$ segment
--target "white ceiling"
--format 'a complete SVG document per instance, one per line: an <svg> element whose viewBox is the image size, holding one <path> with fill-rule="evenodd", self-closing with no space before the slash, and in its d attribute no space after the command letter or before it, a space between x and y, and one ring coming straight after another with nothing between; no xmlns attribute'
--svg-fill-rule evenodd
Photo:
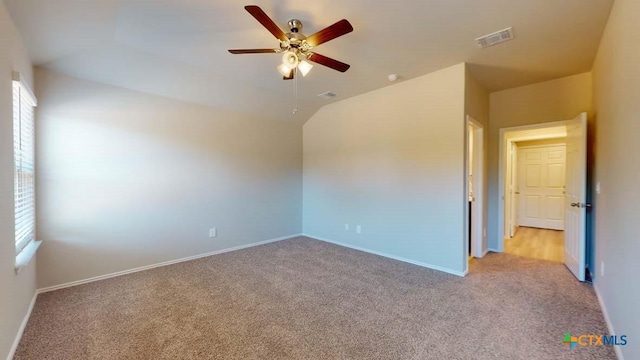
<svg viewBox="0 0 640 360"><path fill-rule="evenodd" d="M177 99L303 123L322 105L389 85L387 74L396 73L406 80L462 62L468 62L475 76L490 92L584 72L590 70L613 0L412 0L400 1L378 0L322 0L308 1L276 0L254 1L284 30L289 19L298 18L304 22L303 34L309 35L343 18L349 19L355 31L313 49L322 54L350 64L352 68L343 74L317 64L308 76L299 80L299 113L293 117L293 81L283 81L275 68L281 60L276 54L232 55L226 51L232 48L276 48L279 42L243 9L244 4L235 0L4 0L25 42L34 65L51 69L69 75ZM473 39L510 26L514 27L516 40L481 50ZM325 100L315 95L330 90L339 94L334 100Z"/></svg>

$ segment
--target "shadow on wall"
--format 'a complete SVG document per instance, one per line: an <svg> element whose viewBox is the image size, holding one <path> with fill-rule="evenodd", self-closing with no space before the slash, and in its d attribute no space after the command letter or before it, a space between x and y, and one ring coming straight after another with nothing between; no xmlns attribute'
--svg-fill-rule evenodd
<svg viewBox="0 0 640 360"><path fill-rule="evenodd" d="M38 70L38 96L47 101L40 106L47 106L47 111L43 114L49 117L55 117L57 121L74 122L75 131L82 131L81 124L89 124L94 127L102 125L110 129L121 128L122 132L118 136L129 136L136 134L135 138L123 138L121 143L151 139L171 148L183 150L192 149L194 154L207 154L216 144L219 149L233 150L228 145L242 145L246 152L260 148L261 143L255 140L274 140L268 145L278 147L282 142L265 135L275 135L282 131L278 125L291 125L284 122L280 124L271 120L251 117L232 111L168 99L113 87L54 75L44 70ZM225 131L244 130L250 122L253 127L259 124L273 124L277 126L262 126L259 132L254 133L245 132L245 136L233 138L228 137ZM189 116L195 112L209 113L209 117ZM210 126L219 126L223 128L212 133ZM148 116L148 108L156 109L152 117ZM105 145L115 148L120 146L111 142ZM71 141L75 139L83 141L74 136L65 140ZM84 91L80 84L84 84L88 90ZM72 105L69 99L77 99ZM64 119L60 118L57 114L63 115ZM141 101L146 104L141 107Z"/></svg>
<svg viewBox="0 0 640 360"><path fill-rule="evenodd" d="M115 232L103 235L103 239L96 238L95 234L86 232L65 233L63 238L59 239L51 238L46 239L39 250L38 256L49 259L56 258L65 260L45 263L48 266L55 265L56 273L63 274L83 273L83 278L71 279L67 282L86 279L113 273L119 271L113 269L108 259L119 258L123 270L141 267L140 263L149 264L155 263L158 256L165 256L163 246L149 246L146 251L126 251L127 245L125 238L121 237L122 241L113 241L118 237L111 237ZM50 283L48 278L40 280L38 288L42 288L63 283ZM70 258L77 258L77 261L69 261ZM89 259L90 267L84 259ZM89 267L91 272L86 272Z"/></svg>
<svg viewBox="0 0 640 360"><path fill-rule="evenodd" d="M481 84L494 83L496 78L505 79L499 86L485 89L490 92L513 88L559 78L567 75L562 71L525 71L504 66L495 66L469 62L467 67L475 79Z"/></svg>
<svg viewBox="0 0 640 360"><path fill-rule="evenodd" d="M301 128L298 124L252 117L226 110L172 100L38 70L38 91L41 101L38 111L37 219L38 237L44 241L38 257L38 281L40 287L47 287L138 267L301 233L302 181ZM211 227L219 229L216 239L208 238Z"/></svg>

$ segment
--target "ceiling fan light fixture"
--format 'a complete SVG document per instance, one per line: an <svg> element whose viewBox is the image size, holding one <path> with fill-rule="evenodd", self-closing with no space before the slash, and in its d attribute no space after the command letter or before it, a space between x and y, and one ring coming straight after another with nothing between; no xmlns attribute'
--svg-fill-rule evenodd
<svg viewBox="0 0 640 360"><path fill-rule="evenodd" d="M294 52L290 51L287 51L283 53L282 60L282 64L290 69L294 68L298 65L299 61L298 57Z"/></svg>
<svg viewBox="0 0 640 360"><path fill-rule="evenodd" d="M282 54L282 64L278 68L279 72L283 74L284 80L294 79L295 70L300 70L304 77L314 66L305 62L313 56L313 62L343 73L349 69L350 65L311 51L315 47L322 44L352 32L354 27L345 18L309 36L302 35L302 22L297 19L290 20L288 24L291 32L286 34L258 5L246 5L244 9L279 41L279 48L273 49L232 49L228 51L233 54L251 54L274 53Z"/></svg>
<svg viewBox="0 0 640 360"><path fill-rule="evenodd" d="M298 65L298 69L299 69L303 76L306 76L313 67L314 66L310 63L304 60L301 60Z"/></svg>

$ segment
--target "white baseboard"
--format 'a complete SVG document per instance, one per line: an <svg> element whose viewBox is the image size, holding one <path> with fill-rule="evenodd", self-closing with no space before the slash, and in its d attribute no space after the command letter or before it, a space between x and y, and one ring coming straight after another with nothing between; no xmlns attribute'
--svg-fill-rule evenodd
<svg viewBox="0 0 640 360"><path fill-rule="evenodd" d="M500 250L493 248L489 248L488 247L487 252L489 251L498 253L502 252Z"/></svg>
<svg viewBox="0 0 640 360"><path fill-rule="evenodd" d="M19 328L11 348L8 355L7 360L12 360L14 356L22 337L27 324L32 312L38 295L38 291L36 291L33 296L27 311Z"/></svg>
<svg viewBox="0 0 640 360"><path fill-rule="evenodd" d="M412 264L431 269L436 270L455 275L463 277L468 273L468 269L463 272L457 271L442 267L408 259L389 254L376 251L356 246L311 235L303 234L303 236L317 240L326 242L345 247L392 259Z"/></svg>
<svg viewBox="0 0 640 360"><path fill-rule="evenodd" d="M75 286L124 275L151 269L183 262L233 251L235 251L266 244L302 236L302 234L295 234L286 236L234 247L196 255L149 265L112 273L85 279L39 289L37 291L38 294Z"/></svg>
<svg viewBox="0 0 640 360"><path fill-rule="evenodd" d="M487 254L490 250L491 249L486 249L482 252L481 257L481 258L487 255Z"/></svg>
<svg viewBox="0 0 640 360"><path fill-rule="evenodd" d="M610 335L613 334L617 334L615 331L612 323L609 316L602 297L601 296L597 286L595 282L593 286L601 309L603 313L606 324ZM622 353L622 349L618 346L613 346L616 355L619 360L624 360L624 357Z"/></svg>

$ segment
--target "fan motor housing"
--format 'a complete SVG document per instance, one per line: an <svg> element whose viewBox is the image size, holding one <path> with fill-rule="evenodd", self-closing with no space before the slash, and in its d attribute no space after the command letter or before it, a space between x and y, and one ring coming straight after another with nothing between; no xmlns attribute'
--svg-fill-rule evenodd
<svg viewBox="0 0 640 360"><path fill-rule="evenodd" d="M288 25L292 33L297 33L301 31L303 27L303 25L301 21L297 19L291 19L288 23Z"/></svg>
<svg viewBox="0 0 640 360"><path fill-rule="evenodd" d="M288 39L288 44L286 44L286 47L300 48L303 47L304 41L307 38L299 31L302 29L303 25L301 21L296 19L291 19L288 23L291 32L287 33L286 35Z"/></svg>

